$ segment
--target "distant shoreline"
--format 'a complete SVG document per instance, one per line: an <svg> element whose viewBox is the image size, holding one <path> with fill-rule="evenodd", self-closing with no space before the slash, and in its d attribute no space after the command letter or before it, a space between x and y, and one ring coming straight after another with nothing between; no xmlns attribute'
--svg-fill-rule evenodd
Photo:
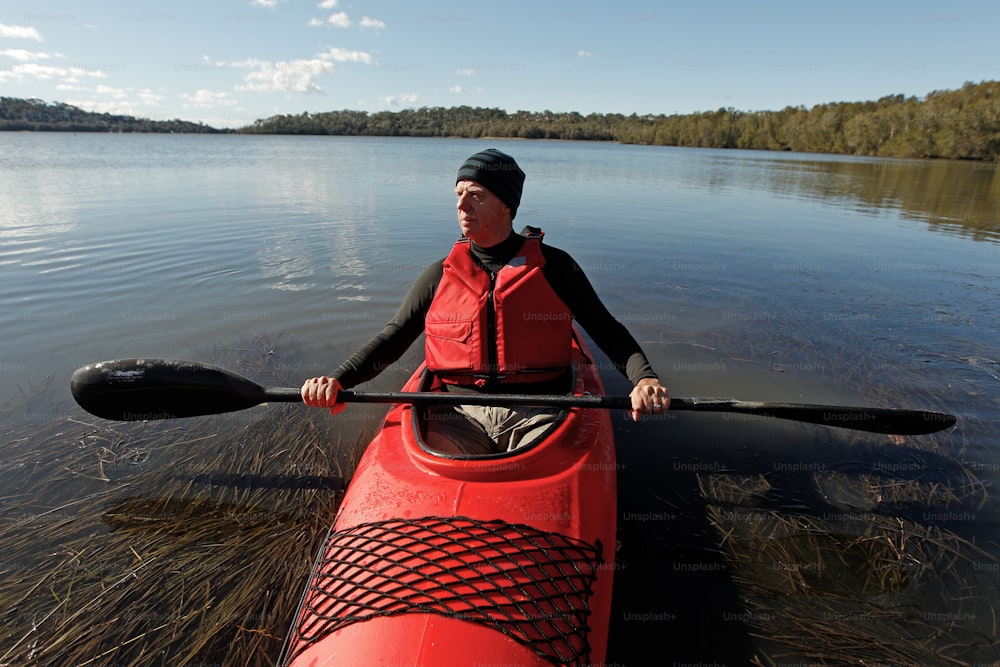
<svg viewBox="0 0 1000 667"><path fill-rule="evenodd" d="M912 159L932 158L1000 163L1000 81L976 83L967 83L959 90L929 92L924 98L888 96L874 102L832 103L811 107L788 107L780 111L745 112L729 108L683 115L590 114L586 116L575 112L507 112L499 109L464 107L412 109L394 112L338 111L276 115L237 129L221 129L181 120L160 121L88 112L66 104L0 97L0 131L252 134L551 140L613 142L622 144L755 150Z"/></svg>
<svg viewBox="0 0 1000 667"><path fill-rule="evenodd" d="M177 119L164 121L158 121L130 116L104 113L88 112L71 105L60 103L48 104L40 100L2 97L0 101L0 131L30 131L112 133L167 133L204 134L231 133L235 130L222 130L202 124Z"/></svg>

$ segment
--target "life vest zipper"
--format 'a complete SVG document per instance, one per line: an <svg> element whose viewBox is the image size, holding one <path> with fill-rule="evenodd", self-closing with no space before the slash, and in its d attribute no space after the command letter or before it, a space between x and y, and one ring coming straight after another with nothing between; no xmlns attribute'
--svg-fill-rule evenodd
<svg viewBox="0 0 1000 667"><path fill-rule="evenodd" d="M487 298L487 338L486 342L488 347L488 383L492 385L500 380L497 371L499 366L497 343L496 308L494 300L494 294L496 285L497 271L489 271L490 283Z"/></svg>

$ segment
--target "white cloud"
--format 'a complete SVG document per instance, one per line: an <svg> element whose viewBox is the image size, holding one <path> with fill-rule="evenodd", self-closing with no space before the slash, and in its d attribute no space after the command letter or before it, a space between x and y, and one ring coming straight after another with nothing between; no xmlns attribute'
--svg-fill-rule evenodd
<svg viewBox="0 0 1000 667"><path fill-rule="evenodd" d="M55 57L63 57L59 54L50 54L42 52L33 52L22 49L8 49L0 51L0 55L5 56L23 62L45 60Z"/></svg>
<svg viewBox="0 0 1000 667"><path fill-rule="evenodd" d="M420 101L420 96L414 93L405 93L398 96L386 96L378 99L378 101L385 105L392 106L398 106L402 104L407 104L414 105Z"/></svg>
<svg viewBox="0 0 1000 667"><path fill-rule="evenodd" d="M254 6L265 7L272 8L277 6L278 0L253 0L251 4Z"/></svg>
<svg viewBox="0 0 1000 667"><path fill-rule="evenodd" d="M163 99L163 96L156 93L149 89L143 89L137 93L140 100L145 106L158 106L159 102Z"/></svg>
<svg viewBox="0 0 1000 667"><path fill-rule="evenodd" d="M577 56L581 58L589 58L594 56L591 52L584 50L578 50L577 52Z"/></svg>
<svg viewBox="0 0 1000 667"><path fill-rule="evenodd" d="M337 62L360 62L365 64L369 64L373 62L373 57L369 53L361 51L351 51L339 48L331 48L326 52L318 54L318 57L324 60L329 60Z"/></svg>
<svg viewBox="0 0 1000 667"><path fill-rule="evenodd" d="M65 83L75 83L79 81L81 77L102 79L107 78L106 73L98 69L88 69L77 67L71 67L68 71L68 75L65 79Z"/></svg>
<svg viewBox="0 0 1000 667"><path fill-rule="evenodd" d="M223 69L229 65L224 61L214 61L208 54L202 54L202 62L206 70L211 69Z"/></svg>
<svg viewBox="0 0 1000 667"><path fill-rule="evenodd" d="M456 70L456 74L464 76L472 76L476 74L476 70L472 68L468 68L464 69Z"/></svg>
<svg viewBox="0 0 1000 667"><path fill-rule="evenodd" d="M91 88L64 85L60 84L57 88L64 91L71 91L86 95L89 90L89 99L67 99L66 103L88 111L103 113L119 114L148 117L148 108L158 106L163 97L147 88L138 91L133 88L120 88L103 85Z"/></svg>
<svg viewBox="0 0 1000 667"><path fill-rule="evenodd" d="M352 24L351 20L345 12L338 12L340 13L331 14L326 20L326 22L337 27L344 28L349 28Z"/></svg>
<svg viewBox="0 0 1000 667"><path fill-rule="evenodd" d="M371 64L374 60L370 53L336 48L332 48L309 59L275 62L252 59L230 63L233 68L250 70L244 75L244 84L235 86L237 90L260 92L269 92L284 91L308 94L324 94L317 81L320 77L335 74L337 63L356 63Z"/></svg>
<svg viewBox="0 0 1000 667"><path fill-rule="evenodd" d="M86 69L78 67L71 67L67 68L42 65L35 63L24 63L0 70L0 82L9 80L18 81L29 79L46 81L52 79L58 79L60 83L70 85L78 84L82 78L106 78L106 74L102 71L93 69Z"/></svg>
<svg viewBox="0 0 1000 667"><path fill-rule="evenodd" d="M233 106L238 102L231 98L227 92L215 92L205 89L201 89L192 94L182 94L180 97L186 101L185 107L205 108L209 109L221 106Z"/></svg>
<svg viewBox="0 0 1000 667"><path fill-rule="evenodd" d="M108 96L116 100L122 100L127 98L128 94L124 89L101 85L96 88L95 92L100 95Z"/></svg>
<svg viewBox="0 0 1000 667"><path fill-rule="evenodd" d="M383 21L365 16L360 20L360 27L363 29L370 29L379 30L383 29L387 26Z"/></svg>
<svg viewBox="0 0 1000 667"><path fill-rule="evenodd" d="M245 84L235 86L238 91L268 92L285 91L307 94L324 94L316 81L318 77L331 74L335 71L335 64L327 60L316 58L317 59L273 62L252 60L233 63L233 67L252 69L244 77Z"/></svg>
<svg viewBox="0 0 1000 667"><path fill-rule="evenodd" d="M449 92L457 94L461 94L465 92L465 90L462 86L458 85L456 85L449 88Z"/></svg>
<svg viewBox="0 0 1000 667"><path fill-rule="evenodd" d="M32 39L41 42L43 38L36 28L32 27L8 25L6 24L0 24L0 37L20 39Z"/></svg>
<svg viewBox="0 0 1000 667"><path fill-rule="evenodd" d="M319 27L325 25L330 25L345 29L350 28L355 24L346 12L340 11L329 15L324 19L315 17L310 19L307 25L311 27ZM359 27L362 29L379 30L384 29L386 25L383 21L366 16L360 19ZM336 0L325 0L317 5L319 9L334 9L338 4Z"/></svg>
<svg viewBox="0 0 1000 667"><path fill-rule="evenodd" d="M113 87L104 85L100 85L91 90L92 98L85 100L68 100L67 103L85 110L100 113L120 114L138 116L142 115L141 107L157 106L162 97L148 89L139 90ZM87 89L77 88L79 92Z"/></svg>

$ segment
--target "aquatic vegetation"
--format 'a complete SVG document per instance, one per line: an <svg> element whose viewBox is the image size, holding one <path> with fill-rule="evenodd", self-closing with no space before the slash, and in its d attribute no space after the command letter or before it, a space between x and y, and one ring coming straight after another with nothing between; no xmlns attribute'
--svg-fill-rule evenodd
<svg viewBox="0 0 1000 667"><path fill-rule="evenodd" d="M8 466L20 473L20 485L6 489L0 503L0 539L4 546L0 596L0 664L75 665L177 665L206 661L227 664L271 664L277 657L320 544L333 517L343 484L353 469L355 443L338 441L320 415L292 406L270 406L240 414L174 422L109 423L66 408L65 417L9 435ZM263 378L274 372L262 364L274 358L243 354L238 366Z"/></svg>

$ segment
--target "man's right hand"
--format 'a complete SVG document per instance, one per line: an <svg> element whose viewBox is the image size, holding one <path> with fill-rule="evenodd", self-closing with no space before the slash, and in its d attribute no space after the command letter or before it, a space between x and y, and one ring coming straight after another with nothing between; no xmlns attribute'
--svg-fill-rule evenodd
<svg viewBox="0 0 1000 667"><path fill-rule="evenodd" d="M338 395L343 388L338 379L325 376L320 376L305 381L300 392L304 403L311 407L321 407L330 409L331 414L338 414L346 408L346 403L337 401Z"/></svg>

